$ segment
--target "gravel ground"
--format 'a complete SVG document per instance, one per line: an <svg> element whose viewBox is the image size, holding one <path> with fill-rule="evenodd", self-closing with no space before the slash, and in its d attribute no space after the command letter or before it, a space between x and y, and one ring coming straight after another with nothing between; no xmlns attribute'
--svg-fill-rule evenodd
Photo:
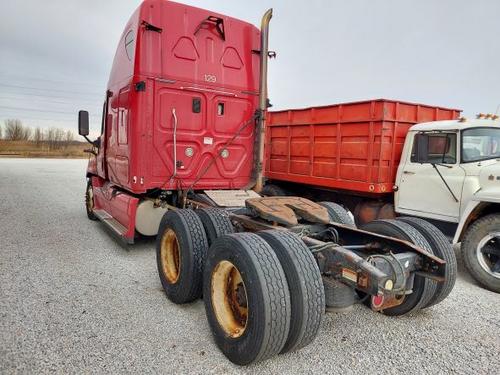
<svg viewBox="0 0 500 375"><path fill-rule="evenodd" d="M156 271L154 241L145 241L128 248L121 247L103 228L102 223L87 221L83 201L85 160L0 159L0 373L7 373L219 373L399 373L498 373L500 366L500 295L482 289L471 280L460 263L459 278L453 292L443 303L412 317L389 318L357 305L351 313L325 315L319 335L314 343L296 353L279 356L262 363L245 368L234 366L220 353L212 340L201 301L185 306L174 305L165 298Z"/></svg>

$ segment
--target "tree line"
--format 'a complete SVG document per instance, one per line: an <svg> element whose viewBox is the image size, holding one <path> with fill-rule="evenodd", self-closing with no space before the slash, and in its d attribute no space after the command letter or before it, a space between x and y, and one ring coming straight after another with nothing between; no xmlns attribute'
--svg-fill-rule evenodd
<svg viewBox="0 0 500 375"><path fill-rule="evenodd" d="M65 130L60 128L52 127L45 129L39 127L33 128L23 125L20 119L8 119L4 121L4 127L0 126L0 139L3 139L7 141L17 141L32 142L38 147L47 147L50 149L59 149L64 148L75 142L74 133L70 130Z"/></svg>

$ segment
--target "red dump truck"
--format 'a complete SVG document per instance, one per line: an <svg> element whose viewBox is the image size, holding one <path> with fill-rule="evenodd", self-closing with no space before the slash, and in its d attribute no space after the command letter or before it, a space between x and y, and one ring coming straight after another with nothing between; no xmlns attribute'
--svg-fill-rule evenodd
<svg viewBox="0 0 500 375"><path fill-rule="evenodd" d="M191 302L203 296L208 323L218 346L232 362L244 365L301 348L312 342L319 328L325 309L345 309L360 301L366 301L373 310L395 316L417 311L437 304L449 294L454 282L454 258L450 245L433 240L443 236L433 228L419 228L399 220L380 222L379 234L357 229L353 222L341 221L349 214L342 207L332 204L327 208L303 197L261 197L265 113L267 109L267 59L275 55L268 48L268 31L272 10L264 14L260 29L246 22L210 11L162 0L145 0L131 17L119 41L104 101L100 136L95 140L89 139L89 113L79 111L79 133L91 143L85 204L89 219L98 220L124 242L131 243L139 236L156 236L156 256L159 280L171 302L179 304Z"/></svg>
<svg viewBox="0 0 500 375"><path fill-rule="evenodd" d="M496 184L500 177L500 129L497 115L481 115L472 120L459 118L460 110L391 100L375 100L302 109L285 110L268 113L266 145L266 175L269 183L264 189L264 195L299 195L319 201L324 200L337 202L350 209L358 225L373 230L377 224L366 224L378 219L392 219L401 215L411 215L406 219L424 226L431 222L452 238L454 243L461 243L465 264L475 279L490 290L500 292L500 186Z"/></svg>

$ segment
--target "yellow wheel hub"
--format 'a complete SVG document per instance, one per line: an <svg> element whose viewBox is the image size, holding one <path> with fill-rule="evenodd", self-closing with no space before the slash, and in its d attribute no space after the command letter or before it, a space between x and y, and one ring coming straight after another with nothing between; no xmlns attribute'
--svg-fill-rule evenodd
<svg viewBox="0 0 500 375"><path fill-rule="evenodd" d="M163 235L161 242L161 258L163 273L165 277L169 283L174 284L178 281L180 274L180 270L181 264L179 246L175 232L172 229L168 229Z"/></svg>
<svg viewBox="0 0 500 375"><path fill-rule="evenodd" d="M212 273L211 280L211 295L212 305L217 319L220 326L228 336L235 338L240 337L244 332L246 328L248 317L248 309L246 288L240 273L234 264L226 260L217 264Z"/></svg>

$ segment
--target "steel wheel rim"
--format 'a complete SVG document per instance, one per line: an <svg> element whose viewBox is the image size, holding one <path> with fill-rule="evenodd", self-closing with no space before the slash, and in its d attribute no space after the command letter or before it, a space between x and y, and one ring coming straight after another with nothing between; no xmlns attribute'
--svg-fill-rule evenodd
<svg viewBox="0 0 500 375"><path fill-rule="evenodd" d="M167 230L163 235L161 242L161 249L160 249L163 273L165 277L169 283L174 284L178 281L180 274L181 261L180 254L179 246L175 232L171 229L167 229Z"/></svg>
<svg viewBox="0 0 500 375"><path fill-rule="evenodd" d="M229 261L224 260L219 262L212 272L211 279L211 299L214 312L219 325L228 337L239 338L245 331L248 320L248 302L246 288L243 280L239 271L235 265Z"/></svg>
<svg viewBox="0 0 500 375"><path fill-rule="evenodd" d="M91 185L89 185L87 189L87 208L89 212L92 212L94 207L93 196L93 190Z"/></svg>
<svg viewBox="0 0 500 375"><path fill-rule="evenodd" d="M485 271L490 275L496 278L500 279L500 271L496 272L493 271L493 268L496 262L500 261L499 257L494 255L488 255L484 253L484 248L488 245L494 245L498 248L500 244L499 242L500 238L500 232L492 232L485 236L479 243L476 249L476 256L481 267ZM497 258L493 261L493 257Z"/></svg>

